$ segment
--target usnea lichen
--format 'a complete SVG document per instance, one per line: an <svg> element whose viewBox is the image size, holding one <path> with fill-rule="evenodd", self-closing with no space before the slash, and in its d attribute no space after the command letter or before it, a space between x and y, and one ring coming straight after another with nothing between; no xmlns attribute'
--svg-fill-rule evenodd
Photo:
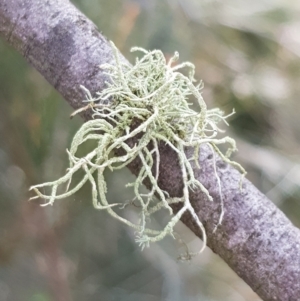
<svg viewBox="0 0 300 301"><path fill-rule="evenodd" d="M213 201L207 189L194 176L193 165L199 168L199 149L201 144L208 144L224 161L237 167L245 174L244 168L229 159L232 152L236 150L236 143L231 137L220 138L216 137L221 131L217 124L221 121L227 123L223 112L218 109L208 110L200 92L202 85L194 86L194 65L188 62L173 66L174 62L178 60L178 52L167 62L162 52L158 50L148 52L141 48L133 48L132 51L139 51L145 55L140 59L136 59L134 67L121 62L116 47L112 45L114 51L115 63L100 66L110 77L111 81L107 84L107 88L100 92L94 98L86 88L82 87L86 93L88 105L74 113L90 108L93 110L93 119L83 124L74 137L70 148L67 152L69 157L69 167L65 175L58 180L37 185L30 187L36 194L32 199L40 197L48 201L44 205L52 205L55 201L72 195L76 192L87 182L91 184L93 205L97 209L105 210L115 218L135 229L137 234L136 241L143 247L148 246L150 242L156 242L168 235L174 236L174 227L185 211L190 212L193 218L203 233L203 249L206 244L206 233L202 224L190 203L189 191L198 188L207 195L208 200ZM137 158L141 161L142 166L134 183L127 184L134 189L135 201L139 203L140 218L138 223L134 223L121 216L116 212L115 207L125 207L124 202L109 204L106 195L107 189L104 173L107 168L113 171L124 167ZM182 174L183 188L182 197L172 198L158 186L160 162L159 143L165 143L177 153ZM170 219L164 229L160 230L150 229L148 225L151 216L156 212L165 209L171 214ZM77 157L77 151L80 145L92 139L98 146L83 157ZM79 170L84 170L84 176L79 182L71 187L72 176ZM147 193L141 193L141 185L146 178L151 184L151 190ZM195 98L199 107L198 112L192 109L188 101L191 94ZM215 168L215 174L219 188L222 210L219 220L220 224L223 216L223 203L220 182ZM182 207L175 215L170 207L174 203L182 203ZM195 150L192 158L188 158L185 153L185 147L193 147ZM221 144L228 144L226 155L222 153L217 146ZM67 188L65 192L58 194L58 187L65 184ZM49 195L42 193L41 188L49 187L51 191ZM178 71L183 68L190 70L187 77ZM127 142L134 137L139 137L131 147ZM116 155L115 150L121 150L122 154Z"/></svg>

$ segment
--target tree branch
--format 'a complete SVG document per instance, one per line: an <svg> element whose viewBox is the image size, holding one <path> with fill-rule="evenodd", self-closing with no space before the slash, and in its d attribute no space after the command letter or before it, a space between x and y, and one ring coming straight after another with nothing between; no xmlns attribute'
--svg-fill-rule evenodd
<svg viewBox="0 0 300 301"><path fill-rule="evenodd" d="M218 220L220 209L219 195L216 180L214 175L213 156L209 147L201 147L200 170L195 167L194 171L199 181L203 183L213 197L215 201L209 203L201 191L192 192L191 201L206 229L208 237L208 246L216 253L223 258L234 271L251 286L254 291L265 301L273 300L290 301L300 300L300 231L292 225L282 212L247 180L243 181L243 191L239 189L240 174L232 167L223 162L217 157L217 169L220 177L224 201L225 214L222 224L213 232L214 227ZM67 0L48 0L43 1L21 0L0 0L0 34L60 92L73 108L78 108L82 105L81 101L84 97L78 85L84 85L93 93L104 88L107 78L98 66L104 63L111 63L113 59L111 48L106 38L97 31L96 26L81 13ZM161 153L161 168L159 182L161 188L169 192L171 196L180 196L182 192L181 173L177 163L177 156L166 146L162 145L160 149ZM201 238L201 233L189 215L184 215L182 221L197 235ZM139 165L137 161L129 166L133 173L137 172ZM87 111L83 117L87 120L91 118ZM194 152L191 148L186 152ZM174 206L175 212L179 208Z"/></svg>

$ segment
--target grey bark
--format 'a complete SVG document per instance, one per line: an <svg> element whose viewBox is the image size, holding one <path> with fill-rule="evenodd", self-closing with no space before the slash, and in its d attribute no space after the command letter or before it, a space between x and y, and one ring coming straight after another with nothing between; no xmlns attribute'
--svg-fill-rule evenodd
<svg viewBox="0 0 300 301"><path fill-rule="evenodd" d="M254 291L265 301L277 300L286 301L293 301L300 300L300 230L294 227L280 210L247 180L243 181L243 191L239 189L240 173L217 157L217 168L224 196L225 215L221 226L213 234L213 229L219 217L220 208L219 195L213 169L213 156L210 149L205 145L201 148L200 171L195 167L194 171L198 178L209 191L215 201L209 203L201 191L192 192L191 201L206 229L208 236L208 246L216 253L223 258L234 271L251 286ZM68 0L0 0L0 33L5 40L23 55L25 59L37 69L63 96L74 109L82 106L83 94L78 85L84 85L93 93L104 88L106 77L98 66L104 63L112 61L112 51L107 39L99 33L95 25L80 12ZM159 182L160 187L169 192L171 196L180 196L182 192L181 174L176 155L167 146L161 145L161 168ZM183 215L182 222L201 238L201 233L189 215ZM130 166L131 172L136 173L139 167L139 162L135 162ZM86 113L84 117L86 121L90 116ZM175 212L179 208L174 206ZM188 148L187 152L194 151Z"/></svg>

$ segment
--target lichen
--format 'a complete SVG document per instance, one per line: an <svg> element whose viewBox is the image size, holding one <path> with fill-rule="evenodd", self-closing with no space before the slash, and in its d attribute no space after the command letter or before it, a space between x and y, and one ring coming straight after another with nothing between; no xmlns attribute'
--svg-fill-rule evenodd
<svg viewBox="0 0 300 301"><path fill-rule="evenodd" d="M100 66L109 75L110 79L105 89L99 92L93 97L89 91L83 87L88 105L78 110L75 114L88 108L93 110L93 119L84 123L75 135L70 148L67 152L69 157L69 167L65 175L58 180L37 185L30 187L36 194L32 199L40 197L48 201L44 205L52 205L54 201L71 196L75 193L87 182L91 184L93 206L97 209L105 210L111 215L136 230L136 240L143 248L151 242L159 241L168 235L174 236L174 227L187 210L203 233L203 246L200 253L206 245L206 233L202 223L190 203L190 190L199 189L206 194L208 200L213 201L207 189L194 177L193 164L199 169L199 149L201 144L207 144L226 162L238 168L244 176L245 171L239 164L228 159L232 152L236 150L235 140L229 137L217 138L218 133L223 131L217 125L221 121L227 124L226 117L221 110L217 109L208 110L200 92L202 84L194 85L194 65L188 62L173 66L179 57L178 52L167 62L161 50L147 51L141 48L133 48L132 51L139 51L145 55L140 59L137 58L134 67L120 61L117 48L112 44L115 60L114 64L107 64ZM134 223L124 218L116 212L115 207L125 208L127 203L122 201L110 205L106 197L107 188L104 173L107 168L113 171L123 168L135 159L140 160L142 166L134 182L126 185L133 188L135 196L134 201L138 203L140 218L138 223ZM159 144L164 143L176 152L182 174L183 189L181 197L171 198L167 191L162 190L158 184L160 164L165 164L160 161ZM170 213L170 219L164 229L158 230L151 229L149 225L152 215L156 212L165 209ZM87 154L82 157L76 157L79 146L90 140L95 141L97 146ZM215 176L217 180L221 203L220 225L223 217L223 201L221 187L214 160ZM84 175L80 181L71 188L72 176L80 170L84 170ZM146 193L141 193L141 186L146 179L151 185L151 190ZM192 95L195 99L199 107L199 111L192 110L189 99ZM174 215L170 205L176 203L182 203L181 209ZM192 157L188 158L185 152L185 147L193 147L195 151ZM228 144L226 155L222 153L218 147L221 144ZM67 188L65 192L58 193L58 187L65 184ZM40 191L48 186L51 191L48 196ZM190 74L186 76L178 71L186 67ZM127 143L135 138L135 145ZM120 151L118 155L114 154L116 150Z"/></svg>

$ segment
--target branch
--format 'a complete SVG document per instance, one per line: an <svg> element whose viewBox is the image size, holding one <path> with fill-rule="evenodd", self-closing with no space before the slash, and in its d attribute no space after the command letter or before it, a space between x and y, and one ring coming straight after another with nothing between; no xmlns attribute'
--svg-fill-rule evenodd
<svg viewBox="0 0 300 301"><path fill-rule="evenodd" d="M205 227L208 237L208 246L216 253L223 258L234 271L251 286L263 300L299 301L300 291L300 231L292 225L282 212L247 180L243 181L243 191L239 189L240 173L217 157L217 168L223 192L225 213L222 224L213 232L219 217L220 203L218 188L214 174L213 155L210 148L204 145L201 149L200 163L201 169L193 168L197 178L209 191L215 201L210 203L200 190L191 192L191 201L195 210ZM93 93L103 89L107 78L98 66L104 63L111 63L113 59L111 48L106 38L98 32L95 25L80 12L67 0L34 1L30 0L0 0L0 34L59 91L73 108L81 108L84 96L78 85L84 85ZM161 167L159 182L160 187L174 197L182 195L182 180L177 155L164 145L160 145ZM197 235L201 238L201 233L189 215L184 215L182 221ZM139 162L135 162L130 165L131 171L136 174L139 167ZM92 117L86 111L83 119L87 120ZM174 204L174 211L180 210ZM189 154L194 149L186 149Z"/></svg>

